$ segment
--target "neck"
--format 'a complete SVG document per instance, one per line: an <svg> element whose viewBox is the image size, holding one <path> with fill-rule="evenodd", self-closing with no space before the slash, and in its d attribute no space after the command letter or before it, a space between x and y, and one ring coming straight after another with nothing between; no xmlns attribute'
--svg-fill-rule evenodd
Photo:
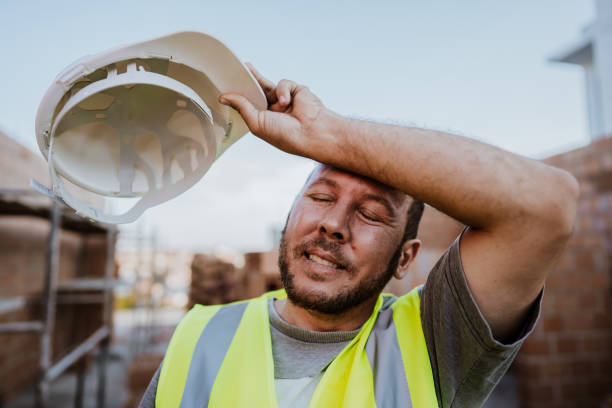
<svg viewBox="0 0 612 408"><path fill-rule="evenodd" d="M274 305L279 315L287 322L301 328L314 331L346 331L355 330L362 326L372 313L379 295L377 295L354 307L339 314L327 314L312 310L299 307L288 299L280 299L275 301Z"/></svg>

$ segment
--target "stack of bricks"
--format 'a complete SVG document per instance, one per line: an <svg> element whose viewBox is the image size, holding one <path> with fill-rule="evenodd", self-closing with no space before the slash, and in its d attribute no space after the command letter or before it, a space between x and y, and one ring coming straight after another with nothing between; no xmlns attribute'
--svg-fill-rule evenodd
<svg viewBox="0 0 612 408"><path fill-rule="evenodd" d="M46 267L48 240L49 221L30 217L0 217L0 300L14 299L17 303L14 308L0 312L0 323L41 320L43 316L42 294ZM0 333L0 376L0 397L7 401L38 379L41 334L34 332ZM83 236L70 231L62 230L60 234L60 263L58 282L83 276L101 278L104 272L106 245L104 236ZM80 304L63 304L59 295L56 308L55 327L53 334L53 354L52 361L57 361L102 325L102 303ZM72 293L63 290L60 295L67 295Z"/></svg>
<svg viewBox="0 0 612 408"><path fill-rule="evenodd" d="M0 310L0 323L41 320L43 316L42 294L46 275L50 221L39 217L29 216L0 215L0 296L3 306ZM0 333L0 405L35 383L39 376L41 334L34 332ZM81 277L102 277L104 273L106 252L106 243L104 234L86 235L63 229L60 233L60 248L58 282ZM65 304L60 301L57 306L53 342L52 361L56 361L72 350L74 346L91 334L102 324L102 304ZM0 188L27 189L31 176L44 183L49 181L45 161L0 132ZM48 200L42 200L43 205L49 205Z"/></svg>
<svg viewBox="0 0 612 408"><path fill-rule="evenodd" d="M39 362L40 354L36 351L40 347L41 335L33 333L13 333L9 334L0 334L0 342L3 346L0 350L0 377L2 380L0 383L0 401L5 402L10 400L24 390L37 379L39 371ZM14 311L0 314L0 323L14 322L31 320L40 316L32 310L33 308L24 306Z"/></svg>
<svg viewBox="0 0 612 408"><path fill-rule="evenodd" d="M232 264L204 254L196 254L193 259L191 267L191 281L187 306L189 310L195 304L209 305L229 303L244 298L244 277L242 271Z"/></svg>
<svg viewBox="0 0 612 408"><path fill-rule="evenodd" d="M569 171L580 181L581 189L577 225L565 251L548 277L540 321L534 332L525 343L518 356L514 367L517 375L522 404L526 407L599 407L612 392L612 287L611 283L612 267L612 136L597 141L588 146L549 158L545 162Z"/></svg>
<svg viewBox="0 0 612 408"><path fill-rule="evenodd" d="M244 267L246 280L245 285L245 298L251 298L256 297L266 292L282 288L282 283L280 277L280 271L278 265L278 258L279 254L278 250L263 252L253 252L245 254L245 265Z"/></svg>
<svg viewBox="0 0 612 408"><path fill-rule="evenodd" d="M278 257L278 250L264 252L245 253L245 267L237 268L232 264L204 254L196 254L193 259L191 281L187 308L189 309L196 304L208 305L221 304L257 297L267 291L278 289L282 287L277 261Z"/></svg>

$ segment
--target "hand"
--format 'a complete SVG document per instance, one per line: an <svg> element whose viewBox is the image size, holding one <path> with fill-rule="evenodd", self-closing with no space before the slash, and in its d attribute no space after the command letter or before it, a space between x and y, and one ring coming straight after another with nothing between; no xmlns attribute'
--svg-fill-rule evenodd
<svg viewBox="0 0 612 408"><path fill-rule="evenodd" d="M280 81L277 85L265 78L249 64L246 64L262 88L267 99L268 105L268 110L257 110L247 98L237 93L229 92L220 95L219 99L220 103L231 106L239 112L252 133L280 149L293 154L308 156L307 152L313 148L311 134L316 133L315 126L322 112L327 110L320 100L306 87L284 79Z"/></svg>

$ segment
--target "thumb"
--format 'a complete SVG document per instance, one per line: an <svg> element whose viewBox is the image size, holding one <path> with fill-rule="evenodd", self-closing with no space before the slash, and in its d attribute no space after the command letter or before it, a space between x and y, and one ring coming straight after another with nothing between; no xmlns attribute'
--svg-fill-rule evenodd
<svg viewBox="0 0 612 408"><path fill-rule="evenodd" d="M227 105L237 110L247 125L250 131L255 134L258 134L260 130L259 116L259 112L247 98L237 93L224 93L219 96L219 102L222 104Z"/></svg>

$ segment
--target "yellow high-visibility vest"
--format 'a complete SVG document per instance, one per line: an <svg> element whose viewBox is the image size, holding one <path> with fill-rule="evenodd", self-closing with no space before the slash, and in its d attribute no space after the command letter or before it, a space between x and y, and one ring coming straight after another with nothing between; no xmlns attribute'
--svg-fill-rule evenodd
<svg viewBox="0 0 612 408"><path fill-rule="evenodd" d="M163 362L156 394L156 408L244 407L277 407L274 378L274 367L268 311L268 302L271 297L286 298L284 290L267 293L257 299L220 306L195 306L180 322L171 340ZM389 306L383 308L384 296L380 296L372 314L355 337L336 357L326 369L312 396L309 408L405 407L426 408L438 407L430 361L421 323L418 287L408 294L398 298Z"/></svg>

